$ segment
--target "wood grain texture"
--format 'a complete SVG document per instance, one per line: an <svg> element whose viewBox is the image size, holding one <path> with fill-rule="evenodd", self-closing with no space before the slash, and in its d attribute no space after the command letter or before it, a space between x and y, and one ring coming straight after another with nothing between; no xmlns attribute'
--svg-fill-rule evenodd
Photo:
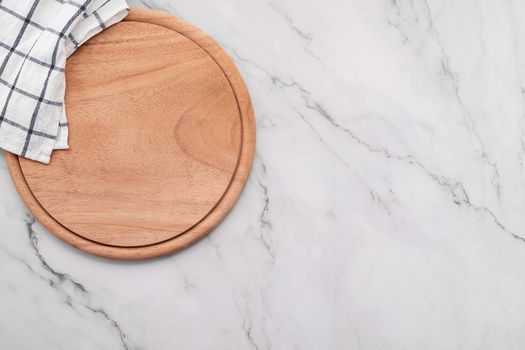
<svg viewBox="0 0 525 350"><path fill-rule="evenodd" d="M255 144L255 125L250 99L239 72L224 51L205 34L177 18L160 12L133 9L125 20L90 40L68 60L66 104L70 127L70 151L56 151L49 166L7 154L8 165L15 184L23 200L38 220L59 237L76 247L96 255L121 259L143 259L170 253L186 246L202 237L218 224L234 204L241 192L251 167Z"/></svg>

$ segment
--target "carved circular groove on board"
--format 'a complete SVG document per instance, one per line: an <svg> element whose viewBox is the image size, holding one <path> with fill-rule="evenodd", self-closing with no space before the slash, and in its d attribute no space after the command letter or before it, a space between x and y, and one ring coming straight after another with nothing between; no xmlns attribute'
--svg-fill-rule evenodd
<svg viewBox="0 0 525 350"><path fill-rule="evenodd" d="M204 33L175 17L155 11L133 9L126 19L88 41L68 60L66 104L70 127L70 151L55 151L50 165L44 165L6 153L9 168L16 187L25 203L39 221L60 238L78 248L93 254L117 259L141 259L167 254L182 248L201 238L220 222L238 198L251 168L255 144L255 129L253 112L248 92L236 67L220 47Z"/></svg>

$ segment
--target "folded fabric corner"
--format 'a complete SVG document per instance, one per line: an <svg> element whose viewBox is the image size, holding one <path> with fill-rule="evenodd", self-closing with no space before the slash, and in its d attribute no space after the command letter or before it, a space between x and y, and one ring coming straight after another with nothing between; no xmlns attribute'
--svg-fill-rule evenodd
<svg viewBox="0 0 525 350"><path fill-rule="evenodd" d="M0 19L3 29L0 33L0 148L24 157L47 164L54 149L68 149L68 124L64 106L65 86L65 67L67 57L86 41L93 36L125 18L129 9L126 0L37 0L33 1L3 0L0 3Z"/></svg>

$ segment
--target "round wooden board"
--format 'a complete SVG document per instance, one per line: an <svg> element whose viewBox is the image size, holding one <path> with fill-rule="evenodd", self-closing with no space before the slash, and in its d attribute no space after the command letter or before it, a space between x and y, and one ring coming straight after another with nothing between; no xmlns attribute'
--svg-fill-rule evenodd
<svg viewBox="0 0 525 350"><path fill-rule="evenodd" d="M187 246L204 236L221 221L239 197L251 169L255 145L255 122L248 92L236 67L223 50L209 37L199 30L175 17L160 12L132 9L126 19L88 41L68 60L66 71L67 86L66 104L70 133L69 137L70 151L54 151L51 164L45 165L6 153L7 163L15 185L23 200L36 218L54 234L77 248L96 255L119 259L144 259L171 253Z"/></svg>

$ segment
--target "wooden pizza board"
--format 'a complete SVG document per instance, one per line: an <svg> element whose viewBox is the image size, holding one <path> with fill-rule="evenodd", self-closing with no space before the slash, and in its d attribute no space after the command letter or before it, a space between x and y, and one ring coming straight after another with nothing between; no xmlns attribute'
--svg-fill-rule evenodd
<svg viewBox="0 0 525 350"><path fill-rule="evenodd" d="M15 185L23 200L35 217L53 233L68 243L91 254L118 259L145 259L167 254L185 247L204 236L221 221L239 197L251 169L255 145L255 121L248 92L236 67L223 50L206 34L177 18L161 12L133 9L126 19L88 41L68 59L66 71L66 104L70 133L69 138L70 150L54 152L50 165L45 165L6 153L7 163Z"/></svg>

